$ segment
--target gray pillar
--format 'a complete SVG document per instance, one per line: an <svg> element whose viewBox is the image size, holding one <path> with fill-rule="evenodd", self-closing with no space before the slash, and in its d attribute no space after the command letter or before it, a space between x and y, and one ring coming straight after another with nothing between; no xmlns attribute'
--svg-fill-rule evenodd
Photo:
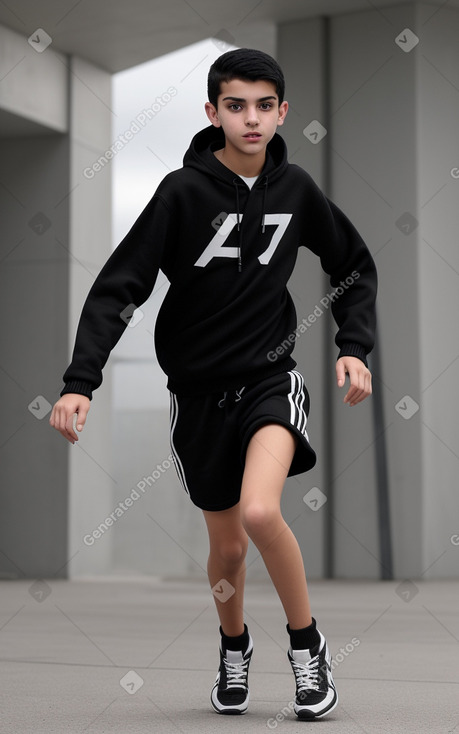
<svg viewBox="0 0 459 734"><path fill-rule="evenodd" d="M360 227L375 256L380 276L379 314L382 374L375 376L375 387L384 393L393 532L395 573L399 576L446 576L457 572L457 550L450 540L455 531L454 510L457 506L458 443L452 423L458 401L453 379L457 374L457 340L452 339L458 309L457 234L457 182L449 173L457 161L458 73L459 52L456 41L459 24L459 13L418 3L345 16L332 20L333 70L332 103L333 192ZM341 477L339 518L346 527L336 545L342 573L348 575L378 567L371 557L377 554L374 538L375 522L369 520L367 472L371 473L371 447L361 440L362 455ZM353 413L351 424L346 414L346 428L351 437L361 435L360 415ZM349 441L342 445L338 460L344 468L349 462ZM344 415L337 413L335 423L337 437L345 431Z"/></svg>
<svg viewBox="0 0 459 734"><path fill-rule="evenodd" d="M400 413L394 415L400 425L400 430L409 430L411 421L420 421L421 449L418 454L421 460L423 476L422 493L422 553L420 573L426 578L435 577L457 576L459 565L459 516L458 509L459 443L456 417L459 412L459 349L457 319L459 311L459 251L458 246L459 216L457 203L459 199L459 136L457 122L459 118L459 11L444 7L436 13L432 6L423 4L418 8L415 31L420 38L417 67L417 87L418 123L416 136L418 156L418 219L419 285L418 289L419 331L420 394L411 396L421 407L411 420L400 420ZM395 397L398 402L406 393L412 394L407 380ZM399 548L399 566L404 574L402 557L407 548ZM398 231L399 241L408 239ZM418 497L418 487L412 501Z"/></svg>
<svg viewBox="0 0 459 734"><path fill-rule="evenodd" d="M70 249L68 266L69 272L69 315L67 341L69 360L82 306L95 277L111 253L111 170L109 165L96 163L111 144L111 75L86 61L73 57L70 61L69 85L70 91L70 148L69 203L70 209L69 232ZM69 470L68 477L69 511L68 523L69 573L73 576L107 572L111 569L112 539L111 533L102 533L90 546L84 538L95 530L113 509L113 498L116 481L112 468L111 367L107 364L102 385L94 394L87 422L78 445L69 447Z"/></svg>
<svg viewBox="0 0 459 734"><path fill-rule="evenodd" d="M0 575L6 579L45 575L63 576L67 560L67 452L63 442L59 445L47 424L49 411L58 384L58 367L67 357L67 347L68 273L66 268L68 236L68 202L62 195L68 190L67 79L62 56L36 52L21 35L0 26L1 68L0 103L1 211L2 229L0 283L0 298L3 315L1 356L0 360L2 420L0 447Z"/></svg>
<svg viewBox="0 0 459 734"><path fill-rule="evenodd" d="M441 577L457 574L457 483L459 448L453 423L458 410L457 381L459 359L455 323L458 310L457 199L459 172L457 124L459 101L458 11L419 2L331 17L328 59L319 53L311 60L315 27L315 45L320 44L320 21L280 26L279 58L286 72L289 99L303 119L284 131L293 156L321 182L317 155L330 155L330 197L347 213L371 248L379 271L379 340L382 359L381 372L374 374L374 389L382 393L385 417L384 434L388 449L388 469L395 573L397 577ZM335 575L380 577L374 453L381 436L374 436L370 402L351 409L341 405L342 393L333 386L331 460L334 503L331 527ZM301 127L323 110L316 100L328 94L329 130L321 142L308 148L301 138ZM309 268L301 265L298 274L309 287ZM313 546L302 533L306 559ZM328 61L330 72L328 91L323 74ZM321 363L318 370L326 371L329 365Z"/></svg>
<svg viewBox="0 0 459 734"><path fill-rule="evenodd" d="M89 555L80 538L93 527L93 508L107 510L110 481L108 390L93 411L80 447L72 447L49 426L49 413L62 385L62 374L69 361L77 314L98 267L109 253L109 178L101 174L97 181L88 181L82 177L83 163L94 158L109 143L110 113L105 106L110 96L110 76L77 60L70 61L51 47L37 51L19 34L0 27L1 54L0 127L2 238L1 248L0 297L4 318L2 330L1 377L2 426L0 444L0 576L8 578L64 577L72 573L89 573L107 569L107 555L100 551Z"/></svg>
<svg viewBox="0 0 459 734"><path fill-rule="evenodd" d="M311 398L311 407L308 426L308 435L318 457L316 467L308 473L288 479L283 495L283 510L286 521L291 525L301 547L308 577L320 577L327 573L327 528L330 496L329 471L330 448L326 439L326 413L328 376L324 362L327 333L327 313L312 323L307 331L299 337L295 345L294 356L303 375ZM327 167L327 155L325 138L314 144L303 131L316 121L323 123L326 112L325 85L326 72L325 57L325 24L322 18L279 25L277 59L283 68L286 81L286 98L289 103L289 111L284 125L279 131L287 144L290 162L301 166L310 173L321 188L326 187ZM327 291L327 283L318 259L308 250L300 247L297 263L289 287L295 302L298 324L312 314ZM328 371L334 366L328 364Z"/></svg>
<svg viewBox="0 0 459 734"><path fill-rule="evenodd" d="M58 205L67 186L68 140L62 134L0 140L0 154L6 185L1 191L3 229L0 280L0 301L5 317L2 328L1 385L2 424L0 470L1 495L0 526L0 576L8 578L64 575L67 556L67 448L51 432L48 422L50 409L60 383L59 368L67 357L68 272L66 266L68 256L63 246L67 243L68 208L66 202Z"/></svg>

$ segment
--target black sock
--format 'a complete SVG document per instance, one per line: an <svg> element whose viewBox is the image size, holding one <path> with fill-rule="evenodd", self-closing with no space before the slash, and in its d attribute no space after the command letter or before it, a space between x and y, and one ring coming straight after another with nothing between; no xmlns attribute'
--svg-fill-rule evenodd
<svg viewBox="0 0 459 734"><path fill-rule="evenodd" d="M319 644L320 640L320 636L318 631L316 628L316 620L312 617L312 624L304 628L291 630L288 623L286 627L290 637L291 646L293 650L310 649Z"/></svg>
<svg viewBox="0 0 459 734"><path fill-rule="evenodd" d="M244 624L244 631L241 635L237 636L229 636L225 635L223 631L221 626L219 627L222 640L222 645L223 651L227 650L238 651L246 651L248 647L249 643L249 636L248 629L246 624Z"/></svg>

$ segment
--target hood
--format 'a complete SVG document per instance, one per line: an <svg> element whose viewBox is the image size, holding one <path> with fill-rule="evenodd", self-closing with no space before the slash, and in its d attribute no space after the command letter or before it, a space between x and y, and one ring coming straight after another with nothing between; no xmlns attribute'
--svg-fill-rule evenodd
<svg viewBox="0 0 459 734"><path fill-rule="evenodd" d="M235 174L220 162L214 155L215 150L224 147L225 141L225 136L222 129L211 125L198 132L192 139L190 145L183 159L183 165L192 167L206 174L232 184L234 183ZM288 165L286 144L280 135L276 133L268 144L265 164L256 185L260 184L266 175L270 183L277 179L285 170Z"/></svg>

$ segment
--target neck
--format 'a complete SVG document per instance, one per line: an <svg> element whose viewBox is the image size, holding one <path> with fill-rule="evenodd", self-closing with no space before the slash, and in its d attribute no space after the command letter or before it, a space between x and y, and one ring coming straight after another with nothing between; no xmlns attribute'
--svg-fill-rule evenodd
<svg viewBox="0 0 459 734"><path fill-rule="evenodd" d="M241 156L225 147L225 148L217 150L214 153L217 159L234 173L249 178L259 176L263 168L265 162L266 154L264 150L258 154L251 156Z"/></svg>

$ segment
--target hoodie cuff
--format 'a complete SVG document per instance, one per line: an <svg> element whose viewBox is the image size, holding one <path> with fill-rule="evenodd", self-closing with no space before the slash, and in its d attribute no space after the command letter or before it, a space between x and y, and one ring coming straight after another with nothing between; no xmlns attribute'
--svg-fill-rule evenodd
<svg viewBox="0 0 459 734"><path fill-rule="evenodd" d="M366 356L366 352L364 348L359 344L353 343L346 343L341 346L337 359L340 359L341 357L348 356L356 357L362 361L367 368L368 366Z"/></svg>
<svg viewBox="0 0 459 734"><path fill-rule="evenodd" d="M67 382L60 394L61 397L65 394L72 393L80 394L85 396L92 400L92 391L93 389L91 384L84 381L75 380Z"/></svg>

